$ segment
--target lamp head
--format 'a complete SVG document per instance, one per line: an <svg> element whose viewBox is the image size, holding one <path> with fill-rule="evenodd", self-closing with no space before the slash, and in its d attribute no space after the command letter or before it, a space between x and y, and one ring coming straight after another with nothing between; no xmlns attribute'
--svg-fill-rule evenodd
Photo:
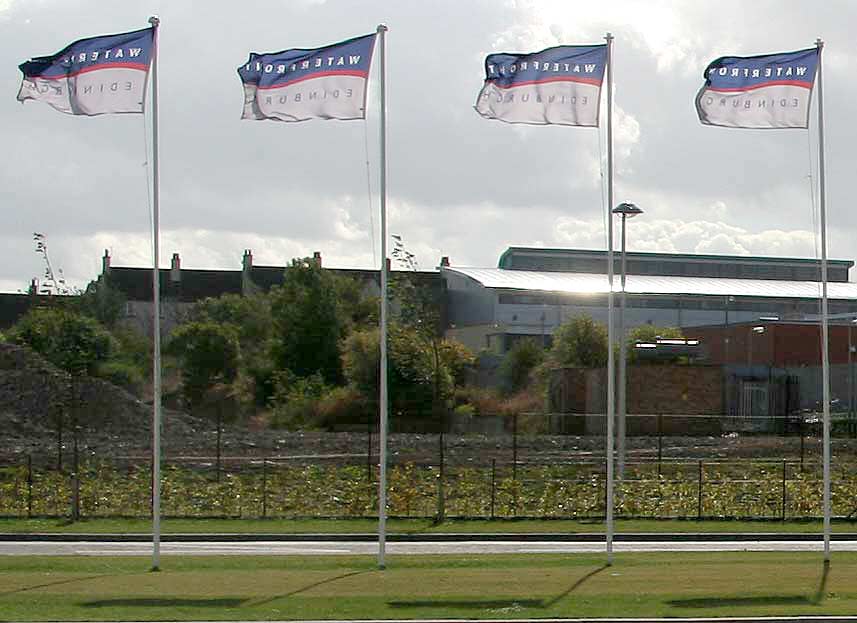
<svg viewBox="0 0 857 623"><path fill-rule="evenodd" d="M643 210L636 206L635 204L627 202L621 203L612 210L613 214L621 215L624 217L631 218L635 216L643 213Z"/></svg>

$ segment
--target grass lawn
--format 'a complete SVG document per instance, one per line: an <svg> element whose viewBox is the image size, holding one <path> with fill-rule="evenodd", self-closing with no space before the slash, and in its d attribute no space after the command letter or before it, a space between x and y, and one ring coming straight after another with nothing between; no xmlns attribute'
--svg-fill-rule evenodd
<svg viewBox="0 0 857 623"><path fill-rule="evenodd" d="M230 519L164 519L161 525L162 533L258 533L281 534L316 533L373 533L377 531L377 521L369 519L310 519L298 520L254 519L250 520ZM387 525L389 533L483 533L605 533L604 523L598 521L548 520L450 520L437 525L426 519L390 519ZM617 533L628 532L663 533L678 532L733 532L822 533L822 521L767 521L617 520L615 525ZM136 519L88 519L77 522L54 519L0 519L0 533L151 533L151 521ZM857 522L833 521L832 532L857 532Z"/></svg>
<svg viewBox="0 0 857 623"><path fill-rule="evenodd" d="M0 566L0 620L250 620L283 619L629 617L827 615L857 613L857 553L837 552L826 570L818 553L669 553L617 554L613 567L604 567L602 555L389 556L387 569L379 572L372 557L163 557L161 572L149 573L147 557L4 557Z"/></svg>

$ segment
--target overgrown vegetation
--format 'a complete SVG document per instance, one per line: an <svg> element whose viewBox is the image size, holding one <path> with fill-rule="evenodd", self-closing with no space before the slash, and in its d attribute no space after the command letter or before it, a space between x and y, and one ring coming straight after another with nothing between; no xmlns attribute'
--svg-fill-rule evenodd
<svg viewBox="0 0 857 623"><path fill-rule="evenodd" d="M377 418L379 387L379 298L367 292L367 284L327 271L311 258L296 259L286 268L282 285L246 296L230 294L197 302L165 343L164 351L178 371L185 406L194 412L222 421L252 415L273 426L291 429L361 429ZM468 373L477 358L458 342L446 340L437 291L418 283L418 274L404 271L392 274L388 344L388 391L391 417L441 420L443 412L469 416L518 413L543 409L548 371L559 366L604 367L608 351L606 328L585 315L570 318L555 330L549 350L531 338L518 340L500 363L498 389L468 387ZM125 299L103 276L79 295L52 307L34 309L9 332L8 339L31 347L60 368L75 374L97 375L140 394L151 372L151 346L149 340L120 322ZM628 341L681 335L675 329L641 326L630 333Z"/></svg>
<svg viewBox="0 0 857 623"><path fill-rule="evenodd" d="M294 464L288 462L256 459L232 465L219 476L212 467L166 464L163 473L163 513L172 517L366 517L377 512L377 468L364 465ZM781 462L745 461L704 463L672 461L668 463L629 466L625 479L616 483L616 516L630 518L721 518L776 519L821 517L821 465L791 463L784 473ZM446 516L467 518L512 517L599 519L604 513L604 463L582 462L566 464L520 464L447 466L444 478ZM148 517L151 468L147 463L128 466L102 461L85 463L81 469L81 517ZM0 516L66 516L72 487L68 475L54 469L34 468L29 477L26 464L0 469ZM389 511L392 517L433 517L437 508L438 466L407 463L391 466L389 474ZM833 515L843 517L853 513L857 479L850 465L833 471Z"/></svg>

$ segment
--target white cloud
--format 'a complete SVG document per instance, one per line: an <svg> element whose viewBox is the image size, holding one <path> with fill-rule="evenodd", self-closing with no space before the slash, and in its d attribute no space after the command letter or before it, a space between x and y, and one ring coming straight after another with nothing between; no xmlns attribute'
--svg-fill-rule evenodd
<svg viewBox="0 0 857 623"><path fill-rule="evenodd" d="M721 222L711 221L655 220L638 218L626 224L628 250L633 251L778 256L815 257L815 240L811 231L791 230L770 229L753 232ZM603 227L599 224L570 217L557 218L555 230L557 243L576 248L603 248ZM616 230L618 241L618 224ZM619 249L618 242L614 248Z"/></svg>

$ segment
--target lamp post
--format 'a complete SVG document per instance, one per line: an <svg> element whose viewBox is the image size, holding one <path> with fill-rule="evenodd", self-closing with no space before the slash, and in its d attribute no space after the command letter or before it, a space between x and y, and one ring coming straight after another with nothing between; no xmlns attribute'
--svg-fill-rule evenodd
<svg viewBox="0 0 857 623"><path fill-rule="evenodd" d="M623 202L613 209L612 213L621 216L621 292L619 318L619 331L620 357L618 391L618 401L617 452L618 456L617 469L617 478L622 479L624 474L626 447L626 369L627 349L625 331L626 285L627 264L626 253L626 220L644 212L632 203Z"/></svg>

